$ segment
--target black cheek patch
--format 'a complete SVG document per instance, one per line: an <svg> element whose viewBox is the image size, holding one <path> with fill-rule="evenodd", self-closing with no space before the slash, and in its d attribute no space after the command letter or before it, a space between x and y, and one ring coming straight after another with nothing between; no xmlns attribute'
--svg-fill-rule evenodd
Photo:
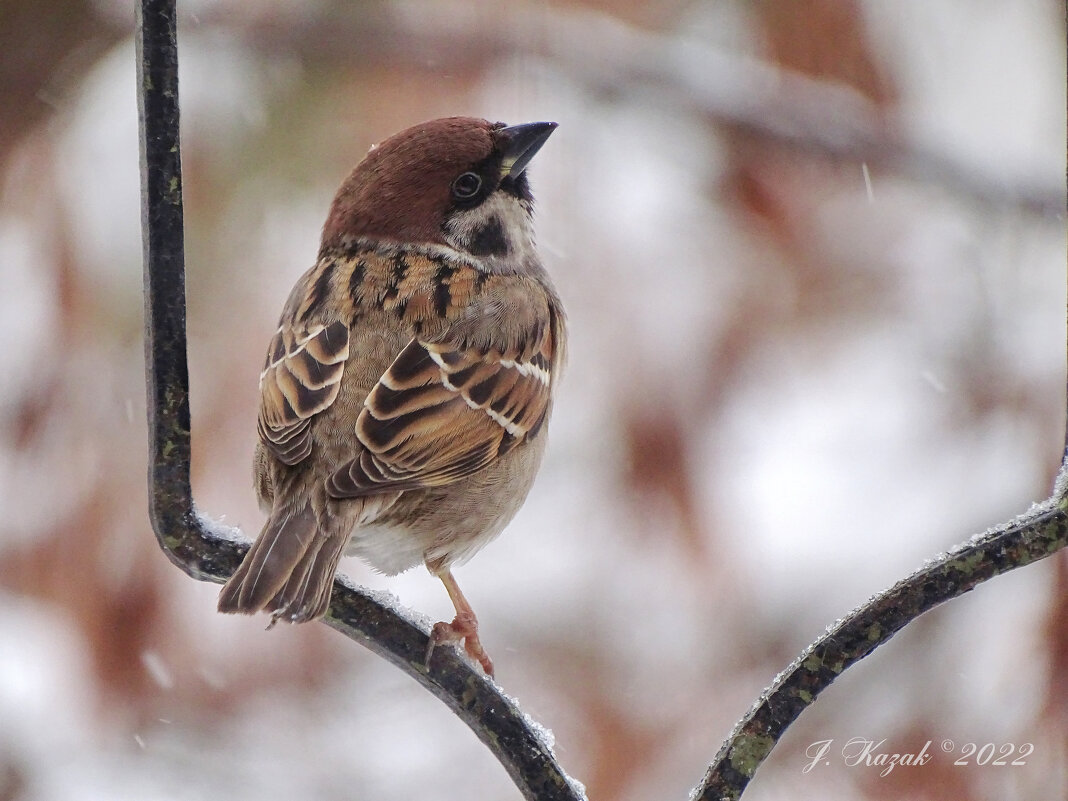
<svg viewBox="0 0 1068 801"><path fill-rule="evenodd" d="M509 243L500 220L497 216L493 216L474 229L472 238L468 245L468 251L472 254L478 256L486 256L491 255L502 256L507 254L509 250Z"/></svg>

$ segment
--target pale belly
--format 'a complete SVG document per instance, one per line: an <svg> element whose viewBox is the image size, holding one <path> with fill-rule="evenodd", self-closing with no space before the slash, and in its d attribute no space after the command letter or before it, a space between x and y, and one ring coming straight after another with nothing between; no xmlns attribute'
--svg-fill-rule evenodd
<svg viewBox="0 0 1068 801"><path fill-rule="evenodd" d="M392 504L375 514L365 515L362 523L355 527L346 550L346 554L359 556L375 569L387 575L395 575L422 563L435 573L455 564L462 564L497 536L512 519L527 496L543 452L545 437L541 437L513 451L487 468L449 486L404 492Z"/></svg>

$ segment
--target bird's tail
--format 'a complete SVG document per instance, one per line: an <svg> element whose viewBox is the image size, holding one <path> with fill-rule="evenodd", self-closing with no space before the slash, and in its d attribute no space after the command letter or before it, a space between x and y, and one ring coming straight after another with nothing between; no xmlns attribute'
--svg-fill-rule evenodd
<svg viewBox="0 0 1068 801"><path fill-rule="evenodd" d="M305 505L297 509L283 510L275 509L238 569L222 588L218 602L219 612L253 614L262 611L272 612L275 620L281 619L293 622L305 622L321 617L328 608L334 574L348 538L348 532L321 532L310 506Z"/></svg>

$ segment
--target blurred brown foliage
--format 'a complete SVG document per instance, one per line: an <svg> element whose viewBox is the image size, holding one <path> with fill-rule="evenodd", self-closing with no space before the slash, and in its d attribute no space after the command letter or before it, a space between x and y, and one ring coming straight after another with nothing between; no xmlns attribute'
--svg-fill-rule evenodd
<svg viewBox="0 0 1068 801"><path fill-rule="evenodd" d="M902 143L903 60L860 0L715 4L582 2L493 7L475 3L202 4L182 18L184 120L195 488L200 506L252 531L260 524L247 479L259 353L288 285L308 264L331 187L372 142L416 120L457 113L569 112L558 149L538 161L539 231L567 302L577 344L554 429L554 450L531 521L561 526L527 547L507 573L509 532L466 570L472 576L501 565L507 585L480 602L488 642L503 650L502 678L556 734L561 761L597 800L683 796L743 708L825 622L898 576L862 559L823 575L866 576L822 601L801 575L779 595L779 573L752 567L776 552L765 535L735 528L744 501L729 495L756 451L744 436L786 434L805 393L826 397L877 378L842 382L821 372L848 343L897 335L931 364L932 405L914 437L937 429L959 470L908 463L942 481L945 512L925 523L924 507L888 510L927 533L911 540L900 569L1019 509L998 497L983 506L984 487L1025 485L1036 498L1048 492L1064 431L1064 367L1026 353L1029 307L1050 283L1041 256L1064 229L1006 188L1004 202L916 176L872 168L879 208L868 212L856 158L747 129L679 88L617 81L597 73L596 51L622 36L708 42L730 56L855 93L869 105L894 148ZM115 797L143 797L146 786L176 797L282 797L298 784L317 797L508 797L508 781L474 740L452 742L454 722L427 709L436 703L319 626L262 635L260 621L219 620L212 587L194 586L160 555L147 525L136 218L119 226L122 241L86 244L87 209L115 179L103 157L92 190L72 185L70 158L98 158L81 137L91 117L77 99L117 62L133 100L132 12L122 3L7 1L0 12L0 242L26 243L27 255L0 265L13 294L5 306L22 360L0 398L7 529L0 547L0 607L30 603L84 653L90 721L73 766L0 746L0 799L64 797L61 774L88 775L85 763L112 761L93 780L117 782ZM934 612L855 672L807 714L759 776L747 798L1051 798L1068 771L1068 561L1064 555L976 593L1036 596L994 626L988 605ZM903 747L948 737L1040 744L1027 771L958 770L946 760L886 777L838 766L801 777L808 742L865 732ZM991 696L953 698L956 677L939 669L991 639L1008 649L990 665L1028 663L1021 688L1002 674L966 678ZM929 243L942 260L974 261L974 284L939 282L909 258ZM1007 430L1019 461L972 482L966 470ZM883 458L864 449L891 412L876 408L859 422L837 409L835 422L858 429L855 460ZM376 694L354 725L372 733L343 733L345 701L361 683ZM128 777L162 765L177 777L193 764L206 786ZM869 510L915 490L907 481L852 501ZM375 746L396 751L393 783L372 763ZM770 505L789 504L788 486L748 492ZM824 524L787 515L791 542ZM606 196L658 193L626 221L627 200ZM1024 4L1034 18L1060 20L1055 2ZM1063 356L1063 324L1037 334ZM560 58L560 31L590 47ZM428 739L390 728L393 717L409 719ZM628 156L629 177L610 159L614 146ZM843 550L867 534L842 529ZM2 649L20 646L5 622ZM126 751L146 737L166 745ZM946 0L945 15L974 13Z"/></svg>

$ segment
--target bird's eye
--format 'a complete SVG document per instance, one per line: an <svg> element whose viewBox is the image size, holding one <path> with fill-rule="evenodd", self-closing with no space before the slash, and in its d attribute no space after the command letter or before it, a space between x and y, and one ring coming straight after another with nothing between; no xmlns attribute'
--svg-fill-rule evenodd
<svg viewBox="0 0 1068 801"><path fill-rule="evenodd" d="M473 172L465 172L456 178L452 184L452 193L455 198L461 200L468 200L474 197L480 191L482 184L482 180L479 175Z"/></svg>

